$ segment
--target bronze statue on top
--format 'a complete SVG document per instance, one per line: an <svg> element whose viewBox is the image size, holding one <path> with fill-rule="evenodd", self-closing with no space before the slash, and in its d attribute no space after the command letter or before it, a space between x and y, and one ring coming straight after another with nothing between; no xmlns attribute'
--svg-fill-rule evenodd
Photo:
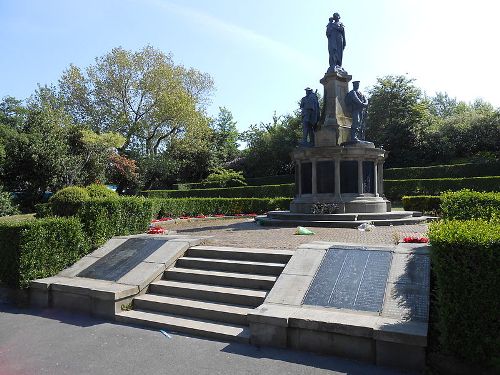
<svg viewBox="0 0 500 375"><path fill-rule="evenodd" d="M328 39L329 63L329 68L327 72L328 73L337 71L346 72L342 67L343 51L345 49L346 43L345 30L344 26L340 21L340 17L339 13L334 13L332 17L329 18L329 22L326 29L326 35Z"/></svg>

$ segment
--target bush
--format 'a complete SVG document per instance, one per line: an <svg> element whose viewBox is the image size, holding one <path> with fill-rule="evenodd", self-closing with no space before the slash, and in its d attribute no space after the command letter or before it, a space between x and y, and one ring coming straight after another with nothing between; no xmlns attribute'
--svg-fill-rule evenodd
<svg viewBox="0 0 500 375"><path fill-rule="evenodd" d="M500 161L495 162L479 163L469 163L449 165L443 165L423 167L392 168L384 170L384 178L390 180L417 179L453 178L475 177L486 176L500 176Z"/></svg>
<svg viewBox="0 0 500 375"><path fill-rule="evenodd" d="M52 276L69 266L89 252L88 242L83 232L81 223L76 218L48 218L44 219L11 223L0 223L0 279L9 286L27 288L31 280Z"/></svg>
<svg viewBox="0 0 500 375"><path fill-rule="evenodd" d="M143 191L142 194L148 197L155 198L229 198L262 198L285 197L294 197L294 184L285 184L283 185L246 186L242 187L226 188L200 189L195 189L186 191L178 190L151 190Z"/></svg>
<svg viewBox="0 0 500 375"><path fill-rule="evenodd" d="M49 200L53 213L59 216L73 216L78 210L82 205L84 201L88 200L90 196L88 192L85 188L76 186L71 186L62 189L56 192Z"/></svg>
<svg viewBox="0 0 500 375"><path fill-rule="evenodd" d="M463 220L476 219L480 219L489 220L495 217L500 218L500 193L491 192L485 193L467 190L462 190L457 192L450 192L444 193L441 197L441 208L444 218L449 219Z"/></svg>
<svg viewBox="0 0 500 375"><path fill-rule="evenodd" d="M220 214L229 215L244 213L264 213L274 209L283 210L288 210L292 198L179 198L177 199L155 199L155 211L158 217L169 217L192 216L201 214L208 215Z"/></svg>
<svg viewBox="0 0 500 375"><path fill-rule="evenodd" d="M440 208L441 200L440 196L421 195L423 196L402 196L402 202L404 210L411 211L418 211L435 215L440 213Z"/></svg>
<svg viewBox="0 0 500 375"><path fill-rule="evenodd" d="M0 188L0 217L19 214L20 212L17 206L14 202L12 197L10 193L2 191L1 186Z"/></svg>
<svg viewBox="0 0 500 375"><path fill-rule="evenodd" d="M431 245L431 260L435 276L436 300L440 341L444 350L470 361L485 364L500 363L500 321L498 317L500 309L500 227L500 221L472 220L468 221L441 221L430 225L429 234Z"/></svg>
<svg viewBox="0 0 500 375"><path fill-rule="evenodd" d="M217 168L208 176L204 182L213 183L219 183L221 187L230 187L245 186L247 185L244 178L242 171L235 171L231 169Z"/></svg>
<svg viewBox="0 0 500 375"><path fill-rule="evenodd" d="M401 200L401 197L407 195L439 195L443 192L450 190L455 191L463 189L469 189L479 191L498 191L500 188L500 176L493 176L491 177L452 178L426 179L389 180L384 180L384 192L387 198L391 200Z"/></svg>
<svg viewBox="0 0 500 375"><path fill-rule="evenodd" d="M123 198L92 199L83 202L76 215L82 223L85 232L89 238L92 247L98 247L114 236L144 233L147 229L153 216L154 201L139 197L121 197Z"/></svg>
<svg viewBox="0 0 500 375"><path fill-rule="evenodd" d="M114 191L102 184L91 184L85 188L87 191L90 198L117 198L118 194Z"/></svg>
<svg viewBox="0 0 500 375"><path fill-rule="evenodd" d="M39 203L34 206L35 212L35 216L37 219L55 216L53 212L52 207L50 203Z"/></svg>

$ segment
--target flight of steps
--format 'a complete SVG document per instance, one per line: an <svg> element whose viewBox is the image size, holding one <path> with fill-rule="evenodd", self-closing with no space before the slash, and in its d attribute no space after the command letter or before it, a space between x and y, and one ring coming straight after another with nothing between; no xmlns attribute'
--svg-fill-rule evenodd
<svg viewBox="0 0 500 375"><path fill-rule="evenodd" d="M116 313L116 320L124 322L230 341L249 342L250 335L247 319L247 314L262 303L293 253L292 251L284 250L199 246L194 246L187 250L183 257L178 259L175 266L165 271L162 280L151 283L146 294L134 298L132 310Z"/></svg>

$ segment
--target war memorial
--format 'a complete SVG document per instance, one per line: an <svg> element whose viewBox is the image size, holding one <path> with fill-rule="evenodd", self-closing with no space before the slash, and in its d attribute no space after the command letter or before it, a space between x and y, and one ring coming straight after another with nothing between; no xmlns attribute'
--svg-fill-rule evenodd
<svg viewBox="0 0 500 375"><path fill-rule="evenodd" d="M129 324L134 324L218 339L315 352L358 360L380 365L422 371L425 365L428 327L430 277L429 248L424 244L399 244L391 246L362 246L358 244L315 241L290 250L205 246L207 238L172 234L168 235L140 235L116 237L56 276L33 281L31 285L31 302L37 306L75 310ZM414 212L391 212L391 204L383 195L383 164L387 153L364 138L364 112L368 103L359 89L359 82L353 81L353 90L348 90L352 77L342 65L346 32L336 12L327 26L329 67L321 82L324 87L322 113L316 95L309 88L301 102L304 131L303 143L291 154L296 166L296 194L289 211L272 212L260 219L263 224L278 225L356 226L368 222L387 225L422 221Z"/></svg>

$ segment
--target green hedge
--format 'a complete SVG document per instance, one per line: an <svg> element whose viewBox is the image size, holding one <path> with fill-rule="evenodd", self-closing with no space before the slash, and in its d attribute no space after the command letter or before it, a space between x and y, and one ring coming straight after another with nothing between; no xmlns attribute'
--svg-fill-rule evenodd
<svg viewBox="0 0 500 375"><path fill-rule="evenodd" d="M491 177L452 178L426 179L389 180L384 180L384 192L387 198L391 200L401 200L402 196L417 195L439 195L443 192L450 190L455 191L463 189L469 189L477 191L500 191L500 176L493 176Z"/></svg>
<svg viewBox="0 0 500 375"><path fill-rule="evenodd" d="M154 199L155 205L155 211L158 217L171 217L190 216L202 214L207 215L220 214L231 215L243 213L264 213L271 210L288 210L292 198L179 198L175 199Z"/></svg>
<svg viewBox="0 0 500 375"><path fill-rule="evenodd" d="M440 212L441 196L422 195L420 196L402 196L402 202L404 210L409 211L419 211L424 213L437 214Z"/></svg>
<svg viewBox="0 0 500 375"><path fill-rule="evenodd" d="M284 184L282 185L247 186L242 187L203 189L194 189L186 191L180 190L149 190L141 192L143 195L150 198L232 198L264 198L287 197L294 197L294 184Z"/></svg>
<svg viewBox="0 0 500 375"><path fill-rule="evenodd" d="M496 162L480 163L472 163L449 165L443 165L423 167L392 168L384 170L384 178L390 180L417 179L453 178L475 177L486 176L500 176L500 161Z"/></svg>
<svg viewBox="0 0 500 375"><path fill-rule="evenodd" d="M30 281L39 278L53 276L73 263L89 252L89 245L81 224L77 218L48 218L44 219L12 223L0 223L0 280L9 286L25 288L29 286Z"/></svg>
<svg viewBox="0 0 500 375"><path fill-rule="evenodd" d="M289 175L280 175L260 177L251 178L247 178L246 181L248 185L256 186L265 185L272 185L285 184L294 183L296 177L292 174Z"/></svg>
<svg viewBox="0 0 500 375"><path fill-rule="evenodd" d="M460 220L479 219L489 220L495 217L500 218L500 192L490 192L484 193L466 190L455 192L450 192L444 193L441 197L441 208L444 218Z"/></svg>
<svg viewBox="0 0 500 375"><path fill-rule="evenodd" d="M114 236L144 233L147 229L155 212L153 210L156 204L153 200L140 197L124 197L122 198L94 199L83 202L81 208L77 211L76 215L80 220L86 233L90 240L92 247L98 247Z"/></svg>
<svg viewBox="0 0 500 375"><path fill-rule="evenodd" d="M432 266L435 276L435 290L439 337L444 350L474 363L500 365L500 287L500 221L471 220L469 221L443 221L431 224L429 230Z"/></svg>

